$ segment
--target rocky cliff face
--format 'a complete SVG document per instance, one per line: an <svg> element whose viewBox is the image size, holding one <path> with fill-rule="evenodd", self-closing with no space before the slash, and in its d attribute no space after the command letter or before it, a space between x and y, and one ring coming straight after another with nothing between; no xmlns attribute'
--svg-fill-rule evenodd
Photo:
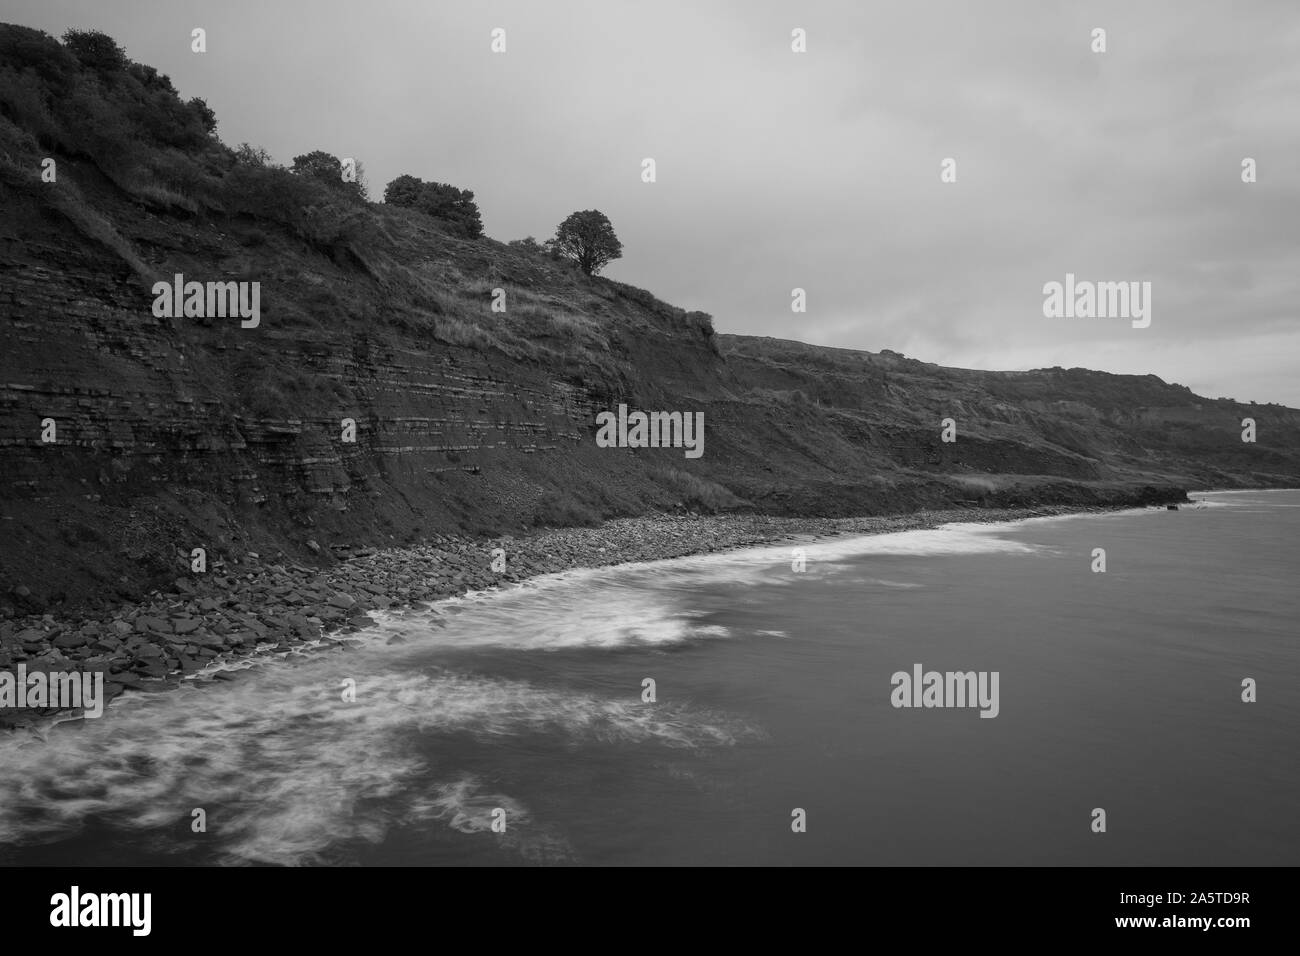
<svg viewBox="0 0 1300 956"><path fill-rule="evenodd" d="M1206 399L1152 376L1115 375L1081 369L1044 369L1021 372L988 372L944 368L889 352L873 353L821 348L779 340L722 335L722 352L735 373L778 399L802 398L839 423L841 432L854 428L892 464L924 473L944 474L959 484L992 491L1007 485L999 476L1050 476L1082 483L1150 482L1196 488L1293 485L1300 465L1300 411L1279 406ZM956 426L956 442L938 442L939 422L950 417ZM1254 442L1243 441L1243 420L1255 422Z"/></svg>
<svg viewBox="0 0 1300 956"><path fill-rule="evenodd" d="M60 163L111 229L105 242L51 207L41 186L15 176L0 184L5 217L0 247L0 497L3 501L0 590L22 584L45 601L119 592L124 596L174 573L193 546L224 554L259 549L327 561L331 543L405 543L435 531L499 532L537 523L587 523L605 516L674 507L682 490L647 473L646 460L682 467L682 452L597 449L592 441L594 413L621 400L642 408L685 401L677 384L709 381L708 369L721 363L708 337L682 314L635 291L588 279L550 261L531 263L496 244L452 240L414 214L377 212L412 248L379 244L369 265L343 261L272 232L246 248L248 222L170 216L125 200L86 163ZM197 280L232 279L261 282L263 315L257 328L242 328L238 319L158 318L152 312L152 282L179 272ZM368 269L404 269L400 256L419 249L413 269L432 292L406 297ZM520 304L518 316L492 314L489 293L500 282ZM510 319L537 332L504 333ZM600 345L600 356L582 357L587 345Z"/></svg>
<svg viewBox="0 0 1300 956"><path fill-rule="evenodd" d="M653 511L750 509L777 514L882 514L962 503L984 505L1161 500L1187 487L1297 484L1300 412L1206 400L1158 380L1075 370L991 373L944 369L888 353L851 352L767 339L714 335L708 317L667 306L646 293L489 240L457 240L420 213L372 204L297 206L273 215L266 210L289 174L243 170L216 140L188 153L160 146L149 162L190 163L188 188L148 179L52 125L13 89L13 72L0 76L0 585L0 613L132 596L184 571L196 546L233 563L250 550L328 565L332 546L411 543L438 532L499 533L537 524L576 524ZM705 454L688 460L681 449L598 448L594 415L622 402L634 409L704 412ZM157 317L152 286L179 273L189 280L260 283L260 322L250 329L232 317ZM1258 421L1258 443L1240 441L1245 416ZM956 420L957 441L940 440L945 417ZM58 162L55 182L41 177L45 158ZM504 291L505 312L493 311L494 290Z"/></svg>

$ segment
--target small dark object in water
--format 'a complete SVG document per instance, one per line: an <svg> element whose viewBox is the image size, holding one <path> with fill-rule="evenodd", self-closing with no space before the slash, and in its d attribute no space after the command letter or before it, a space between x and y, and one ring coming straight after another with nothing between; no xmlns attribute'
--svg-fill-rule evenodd
<svg viewBox="0 0 1300 956"><path fill-rule="evenodd" d="M1174 511L1179 510L1179 506L1176 504L1167 504L1167 510Z"/></svg>

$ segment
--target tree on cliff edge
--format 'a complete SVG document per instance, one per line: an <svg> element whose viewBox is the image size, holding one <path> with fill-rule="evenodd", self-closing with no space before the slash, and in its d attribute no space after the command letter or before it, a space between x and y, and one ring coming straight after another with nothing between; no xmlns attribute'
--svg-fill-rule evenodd
<svg viewBox="0 0 1300 956"><path fill-rule="evenodd" d="M606 264L622 256L622 247L607 216L597 210L588 210L573 213L559 225L553 243L561 255L574 261L588 275L596 275Z"/></svg>

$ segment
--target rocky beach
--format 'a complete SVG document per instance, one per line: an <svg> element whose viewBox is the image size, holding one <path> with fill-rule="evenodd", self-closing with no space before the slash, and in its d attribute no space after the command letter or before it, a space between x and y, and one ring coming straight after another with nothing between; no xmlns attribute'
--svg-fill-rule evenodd
<svg viewBox="0 0 1300 956"><path fill-rule="evenodd" d="M342 649L373 621L371 612L430 606L433 602L569 569L658 560L802 538L882 533L931 528L953 522L999 522L1070 513L1110 511L1116 507L1062 505L1017 509L955 509L855 518L671 515L617 519L594 528L543 529L534 533L489 539L437 535L419 546L378 550L335 548L331 567L315 567L265 558L253 551L227 561L215 556L209 572L178 576L170 589L97 616L78 618L49 613L15 616L0 623L0 670L23 664L26 672L102 672L109 700L128 690L164 690L216 663L287 651L311 642ZM13 728L54 716L56 709L0 708L0 726Z"/></svg>

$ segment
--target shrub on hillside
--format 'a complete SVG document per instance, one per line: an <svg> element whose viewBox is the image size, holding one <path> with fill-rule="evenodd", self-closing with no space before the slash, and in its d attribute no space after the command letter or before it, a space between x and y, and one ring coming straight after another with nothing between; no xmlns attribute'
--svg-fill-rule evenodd
<svg viewBox="0 0 1300 956"><path fill-rule="evenodd" d="M354 179L344 179L345 165L340 158L320 150L315 150L305 154L294 157L291 169L297 175L313 178L330 188L364 199L368 199L363 164L354 161L353 173Z"/></svg>
<svg viewBox="0 0 1300 956"><path fill-rule="evenodd" d="M168 92L174 94L178 94L168 76L160 73L152 66L132 62L126 71L148 90Z"/></svg>
<svg viewBox="0 0 1300 956"><path fill-rule="evenodd" d="M666 467L652 469L649 476L659 484L668 487L680 497L680 503L691 510L710 512L717 512L745 506L749 503L737 496L723 485L677 468Z"/></svg>
<svg viewBox="0 0 1300 956"><path fill-rule="evenodd" d="M398 176L387 185L384 192L383 202L386 204L412 208L416 207L423 185L423 181L416 177L406 174Z"/></svg>
<svg viewBox="0 0 1300 956"><path fill-rule="evenodd" d="M163 91L161 87L150 90L133 76L121 86L121 91L115 98L119 104L118 108L135 127L138 134L159 145L189 150L200 150L209 143L216 124L215 116L201 99L195 98L188 103L182 102L177 95Z"/></svg>
<svg viewBox="0 0 1300 956"><path fill-rule="evenodd" d="M416 207L421 211L448 224L456 232L466 238L475 239L482 237L483 229L480 214L473 192L442 183L426 183Z"/></svg>
<svg viewBox="0 0 1300 956"><path fill-rule="evenodd" d="M219 208L222 204L221 182L190 155L178 149L166 149L151 153L147 160L147 167L152 179L163 188L182 195L192 202Z"/></svg>
<svg viewBox="0 0 1300 956"><path fill-rule="evenodd" d="M404 174L389 183L385 189L384 200L385 204L415 209L439 220L447 226L449 231L464 238L477 239L483 235L481 216L472 191L437 182L424 182L416 177Z"/></svg>
<svg viewBox="0 0 1300 956"><path fill-rule="evenodd" d="M76 57L53 37L41 31L12 24L0 26L0 62L17 73L31 70L41 82L48 85L53 92L60 93L66 90L80 72L81 66Z"/></svg>
<svg viewBox="0 0 1300 956"><path fill-rule="evenodd" d="M69 154L89 156L107 175L121 183L123 176L141 164L146 146L139 134L139 130L120 109L116 109L96 90L81 84L63 104L57 117L60 122L59 143Z"/></svg>
<svg viewBox="0 0 1300 956"><path fill-rule="evenodd" d="M46 103L46 87L41 78L33 70L25 70L21 73L10 67L0 65L0 113L47 147L55 144L58 139L59 124L50 113ZM4 54L0 52L0 60Z"/></svg>
<svg viewBox="0 0 1300 956"><path fill-rule="evenodd" d="M99 31L70 29L63 34L64 45L83 66L100 73L124 72L129 62L125 50L110 37Z"/></svg>
<svg viewBox="0 0 1300 956"><path fill-rule="evenodd" d="M193 97L186 104L189 111L196 118L207 134L211 135L215 132L217 125L215 113L201 97Z"/></svg>
<svg viewBox="0 0 1300 956"><path fill-rule="evenodd" d="M263 168L276 165L271 155L265 148L253 146L246 142L242 142L233 151L234 160L237 164Z"/></svg>
<svg viewBox="0 0 1300 956"><path fill-rule="evenodd" d="M324 182L328 185L342 182L342 163L339 158L320 150L314 150L308 153L294 157L292 162L291 171L296 174L304 176L309 176Z"/></svg>
<svg viewBox="0 0 1300 956"><path fill-rule="evenodd" d="M42 32L11 25L0 25L0 112L38 139L44 149L89 158L105 175L131 196L196 209L195 203L213 195L222 147L213 138L217 118L201 98L182 103L168 79L150 67L131 63L115 40L97 31L68 30L63 45Z"/></svg>
<svg viewBox="0 0 1300 956"><path fill-rule="evenodd" d="M507 243L508 247L524 253L533 254L543 254L545 251L544 247L532 236L528 236L523 239L512 240Z"/></svg>
<svg viewBox="0 0 1300 956"><path fill-rule="evenodd" d="M365 210L337 191L313 178L297 175L280 167L237 164L222 181L226 209L234 213L279 223L314 246L325 249L357 240L365 226Z"/></svg>

